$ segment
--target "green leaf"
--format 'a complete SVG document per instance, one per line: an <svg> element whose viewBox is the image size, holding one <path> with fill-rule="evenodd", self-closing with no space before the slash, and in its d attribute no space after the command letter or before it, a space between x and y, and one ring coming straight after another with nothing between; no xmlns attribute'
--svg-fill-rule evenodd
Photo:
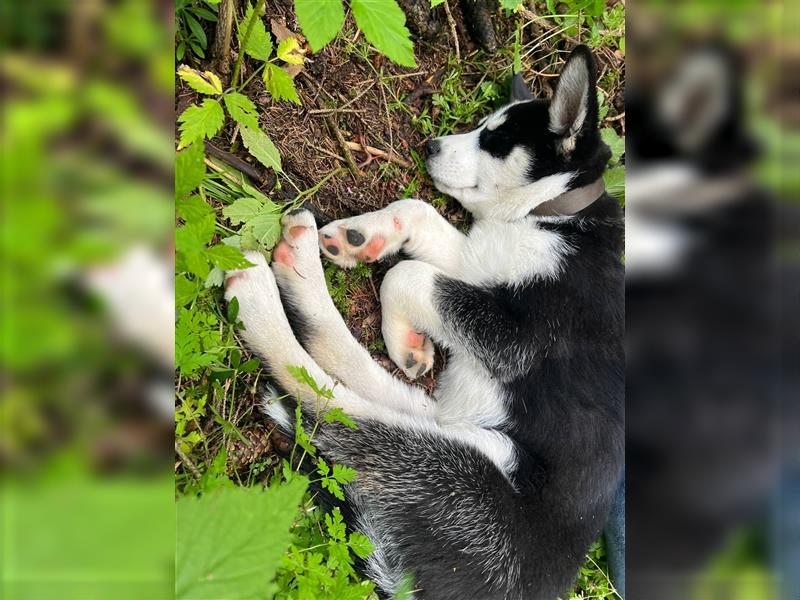
<svg viewBox="0 0 800 600"><path fill-rule="evenodd" d="M319 396L323 398L332 399L333 395L332 391L326 387L320 387L304 366L299 366L287 365L287 370L298 383L307 385Z"/></svg>
<svg viewBox="0 0 800 600"><path fill-rule="evenodd" d="M276 65L268 64L265 69L263 77L267 89L276 100L287 100L296 104L301 104L300 100L295 87L293 79L283 69Z"/></svg>
<svg viewBox="0 0 800 600"><path fill-rule="evenodd" d="M207 243L213 238L216 225L214 215L209 215L206 217L189 223L176 229L175 235L176 245L176 250L180 252L185 252L197 250L202 250Z"/></svg>
<svg viewBox="0 0 800 600"><path fill-rule="evenodd" d="M199 22L194 16L187 12L184 15L189 26L193 34L198 41L200 45L203 49L207 48L207 37L204 30Z"/></svg>
<svg viewBox="0 0 800 600"><path fill-rule="evenodd" d="M261 212L249 221L243 235L242 244L244 249L247 242L246 238L247 234L252 235L256 241L267 249L270 249L276 245L280 239L282 230L279 214L268 212Z"/></svg>
<svg viewBox="0 0 800 600"><path fill-rule="evenodd" d="M351 549L359 558L363 559L373 552L373 546L368 537L357 532L352 532L349 537L348 544Z"/></svg>
<svg viewBox="0 0 800 600"><path fill-rule="evenodd" d="M254 198L242 198L235 201L230 205L224 208L222 212L225 217L229 218L232 224L236 224L244 222L256 216L262 208L262 203L258 200Z"/></svg>
<svg viewBox="0 0 800 600"><path fill-rule="evenodd" d="M176 209L180 217L188 223L199 221L203 219L214 212L213 208L199 196L193 195L176 202Z"/></svg>
<svg viewBox="0 0 800 600"><path fill-rule="evenodd" d="M224 279L224 270L214 267L210 271L204 283L204 288L208 289L212 287L219 287L223 285Z"/></svg>
<svg viewBox="0 0 800 600"><path fill-rule="evenodd" d="M625 166L617 166L606 171L604 175L604 180L607 192L618 200L624 205L625 195Z"/></svg>
<svg viewBox="0 0 800 600"><path fill-rule="evenodd" d="M253 58L264 61L268 60L272 53L273 48L271 39L260 16L262 15L256 15L254 24L246 45L244 48L244 52ZM238 40L241 47L250 20L253 15L253 6L248 3L244 18L238 25L237 29L238 33Z"/></svg>
<svg viewBox="0 0 800 600"><path fill-rule="evenodd" d="M368 41L389 58L400 65L408 67L415 67L416 63L409 31L405 26L405 16L395 0L352 0L351 7L357 25L363 32Z"/></svg>
<svg viewBox="0 0 800 600"><path fill-rule="evenodd" d="M344 522L339 508L335 508L329 513L325 514L324 518L328 534L334 541L345 541L346 537L346 526Z"/></svg>
<svg viewBox="0 0 800 600"><path fill-rule="evenodd" d="M287 63L298 65L303 64L304 60L303 52L297 39L292 36L281 41L278 46L276 53L277 57Z"/></svg>
<svg viewBox="0 0 800 600"><path fill-rule="evenodd" d="M345 497L344 493L340 485L334 479L330 478L323 478L320 482L322 487L330 491L333 496L342 501L344 501Z"/></svg>
<svg viewBox="0 0 800 600"><path fill-rule="evenodd" d="M446 0L430 0L430 4L431 8L436 8L434 7L441 5L442 3L443 5Z"/></svg>
<svg viewBox="0 0 800 600"><path fill-rule="evenodd" d="M270 599L276 588L272 581L279 566L280 560L290 541L290 528L298 512L298 507L307 485L307 479L299 477L281 486L264 490L257 487L239 487L219 489L199 497L184 496L177 501L176 580L175 588L176 598L180 600L220 599Z"/></svg>
<svg viewBox="0 0 800 600"><path fill-rule="evenodd" d="M625 151L625 142L624 138L621 138L613 128L603 128L600 132L602 141L608 145L612 153L612 156L610 160L610 164L616 164Z"/></svg>
<svg viewBox="0 0 800 600"><path fill-rule="evenodd" d="M205 99L200 106L194 105L189 107L179 116L178 120L181 124L180 129L181 133L180 144L181 149L195 141L213 137L223 125L224 119L224 112L219 102L213 99Z"/></svg>
<svg viewBox="0 0 800 600"><path fill-rule="evenodd" d="M342 0L295 0L295 11L298 22L313 51L318 52L334 38L343 26L345 15Z"/></svg>
<svg viewBox="0 0 800 600"><path fill-rule="evenodd" d="M198 283L199 282L190 280L185 275L176 275L174 287L175 287L175 302L176 306L186 306L195 300L200 290Z"/></svg>
<svg viewBox="0 0 800 600"><path fill-rule="evenodd" d="M324 420L328 423L338 422L351 429L357 429L358 427L356 423L346 414L342 408L338 407L334 407L324 413L323 416Z"/></svg>
<svg viewBox="0 0 800 600"><path fill-rule="evenodd" d="M219 269L223 270L240 269L250 267L255 265L246 259L240 250L223 244L218 244L206 250L207 257L213 265Z"/></svg>
<svg viewBox="0 0 800 600"><path fill-rule="evenodd" d="M240 135L245 146L252 155L262 164L277 171L281 171L281 160L277 149L267 135L259 130L253 130L245 127L240 130Z"/></svg>
<svg viewBox="0 0 800 600"><path fill-rule="evenodd" d="M196 143L191 145L183 151L177 153L175 160L175 198L181 198L199 186L205 176L206 172L204 148L202 143Z"/></svg>
<svg viewBox="0 0 800 600"><path fill-rule="evenodd" d="M243 94L236 92L230 92L223 97L226 108L233 120L245 127L248 127L255 130L259 129L258 120L258 114L255 106L251 100Z"/></svg>
<svg viewBox="0 0 800 600"><path fill-rule="evenodd" d="M356 477L356 470L341 464L334 464L332 476L339 484L345 485L353 481Z"/></svg>
<svg viewBox="0 0 800 600"><path fill-rule="evenodd" d="M177 69L178 76L190 86L194 90L200 93L208 95L218 95L223 93L222 84L218 76L210 71L201 72L191 68L186 65L182 65Z"/></svg>
<svg viewBox="0 0 800 600"><path fill-rule="evenodd" d="M501 3L503 8L509 10L515 11L518 7L522 6L523 0L502 0Z"/></svg>

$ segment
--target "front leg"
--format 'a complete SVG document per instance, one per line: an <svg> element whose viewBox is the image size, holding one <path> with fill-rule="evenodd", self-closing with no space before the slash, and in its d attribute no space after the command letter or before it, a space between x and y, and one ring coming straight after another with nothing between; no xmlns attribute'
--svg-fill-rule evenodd
<svg viewBox="0 0 800 600"><path fill-rule="evenodd" d="M382 210L332 222L320 230L320 245L324 253L331 261L344 268L354 267L358 262L372 262L397 253L402 250L413 258L435 266L447 273L454 273L459 266L462 249L466 236L457 230L430 205L420 200L408 199L394 202Z"/></svg>
<svg viewBox="0 0 800 600"><path fill-rule="evenodd" d="M438 268L420 261L402 261L388 271L383 281L380 292L382 311L382 331L388 354L395 364L411 379L418 378L433 367L434 350L431 338L446 345L449 340L435 306L435 290L437 277L443 273Z"/></svg>

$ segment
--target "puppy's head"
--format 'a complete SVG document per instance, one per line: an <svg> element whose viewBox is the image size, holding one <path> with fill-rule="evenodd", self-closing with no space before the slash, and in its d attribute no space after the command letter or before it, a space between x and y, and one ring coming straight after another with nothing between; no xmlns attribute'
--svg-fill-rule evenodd
<svg viewBox="0 0 800 600"><path fill-rule="evenodd" d="M591 51L585 46L578 46L572 52L563 68L552 99L534 99L518 75L513 81L511 102L482 120L477 128L469 133L440 137L427 142L427 168L437 188L456 199L466 208L478 216L491 216L503 218L519 218L539 204L575 187L589 183L601 176L611 154L599 138L595 66Z"/></svg>

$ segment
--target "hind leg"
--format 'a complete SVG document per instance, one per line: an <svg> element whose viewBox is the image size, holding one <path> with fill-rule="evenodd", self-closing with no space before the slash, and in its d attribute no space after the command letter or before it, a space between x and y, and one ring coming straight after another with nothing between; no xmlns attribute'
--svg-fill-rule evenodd
<svg viewBox="0 0 800 600"><path fill-rule="evenodd" d="M283 240L276 249L272 269L281 292L281 298L303 346L320 366L340 380L352 391L366 399L379 399L381 404L399 411L432 418L434 405L430 398L420 389L406 384L390 375L372 359L367 351L354 339L334 305L326 286L317 243L317 233L314 219L308 211L298 211L283 217Z"/></svg>

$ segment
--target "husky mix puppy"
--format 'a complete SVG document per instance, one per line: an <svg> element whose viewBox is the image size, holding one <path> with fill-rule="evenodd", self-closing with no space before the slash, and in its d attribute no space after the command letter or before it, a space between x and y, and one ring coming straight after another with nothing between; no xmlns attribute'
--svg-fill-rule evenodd
<svg viewBox="0 0 800 600"><path fill-rule="evenodd" d="M295 401L312 420L319 400L311 387L298 383L286 367L303 366L318 384L334 390L327 407L340 407L358 423L358 429L322 422L314 440L325 459L357 469L357 479L347 487L343 511L350 526L368 536L375 548L361 568L387 596L410 574L417 599L554 599L569 589L589 547L603 527L623 467L624 327L623 223L619 204L603 191L602 175L611 153L599 137L595 65L589 49L579 46L570 55L551 100L533 98L516 79L511 103L485 118L474 131L428 141L428 170L437 188L459 201L475 218L468 235L456 230L427 203L412 199L397 201L379 211L333 222L318 231L311 213L299 210L284 217L283 241L275 248L271 267L259 253L247 255L256 267L227 274L226 298L238 297L246 344L261 356L286 399L266 399L263 410L291 437ZM415 378L432 369L434 342L448 351L448 360L433 396L390 375L353 338L326 290L319 250L344 269L402 252L409 257L389 270L381 286L382 330L389 356L408 377Z"/></svg>

